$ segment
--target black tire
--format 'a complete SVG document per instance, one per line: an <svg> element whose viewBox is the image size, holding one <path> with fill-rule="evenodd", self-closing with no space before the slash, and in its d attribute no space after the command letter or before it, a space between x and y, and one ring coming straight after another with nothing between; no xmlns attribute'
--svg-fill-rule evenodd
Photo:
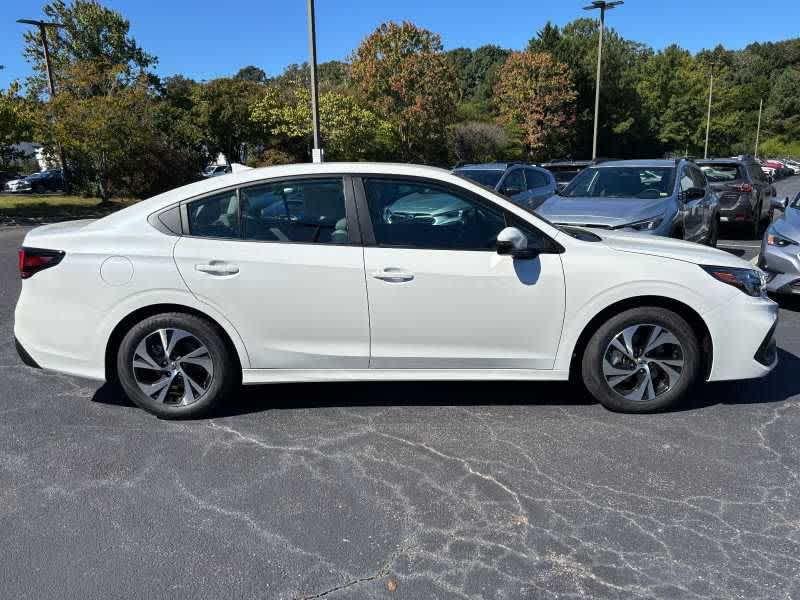
<svg viewBox="0 0 800 600"><path fill-rule="evenodd" d="M712 223L707 242L707 246L716 248L718 243L720 223L719 219L715 218Z"/></svg>
<svg viewBox="0 0 800 600"><path fill-rule="evenodd" d="M762 213L762 205L760 201L757 207L754 212L752 229L753 239L757 240L761 238L762 231L762 227L764 220Z"/></svg>
<svg viewBox="0 0 800 600"><path fill-rule="evenodd" d="M122 340L117 355L116 365L117 377L124 392L136 405L162 418L193 418L203 416L233 391L239 381L238 364L232 357L221 335L213 325L204 319L184 313L165 313L143 319L129 330ZM134 356L139 357L138 363L142 365L141 356L136 354L138 346L147 338L151 340L162 330L181 330L191 335L184 339L186 344L197 342L207 348L207 353L202 355L202 360L210 360L212 371L210 375L205 369L179 362L177 354L182 350L177 344L171 355L176 359L173 365L175 370L170 371L167 363L162 373L152 368L134 369ZM152 377L157 384L164 377L176 379L164 401L150 396L140 388L137 376L141 379L147 376ZM188 395L185 388L188 383L184 373L206 384L201 394L191 386ZM184 402L189 401L188 396L193 396L189 404L181 404L176 396L182 389ZM167 357L163 362L173 362ZM154 353L148 357L155 358Z"/></svg>
<svg viewBox="0 0 800 600"><path fill-rule="evenodd" d="M633 413L645 413L663 410L675 405L693 388L699 379L701 370L701 358L699 341L691 326L682 317L670 310L658 307L642 307L628 310L614 316L600 326L590 339L582 357L581 371L583 382L590 394L608 409L615 411ZM632 400L615 391L607 381L603 371L604 359L613 340L626 329L635 325L662 327L673 334L680 344L683 364L679 377L674 385L665 387L651 399ZM633 366L632 375L632 384L645 379L644 371ZM667 374L658 367L653 367L653 371L662 384L667 380ZM648 366L647 374L651 372Z"/></svg>

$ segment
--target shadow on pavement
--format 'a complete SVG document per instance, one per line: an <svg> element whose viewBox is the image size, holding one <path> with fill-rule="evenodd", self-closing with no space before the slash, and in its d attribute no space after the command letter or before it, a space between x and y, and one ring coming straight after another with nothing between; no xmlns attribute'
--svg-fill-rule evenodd
<svg viewBox="0 0 800 600"><path fill-rule="evenodd" d="M210 416L225 417L274 410L370 406L506 406L521 405L570 406L591 405L596 403L581 386L560 382L549 383L488 381L484 382L372 382L304 383L262 385L243 388ZM705 384L698 387L676 411L696 410L720 404L755 404L780 402L800 394L800 358L779 348L779 364L773 373L763 379ZM93 402L123 407L134 407L115 386L104 384L94 395Z"/></svg>
<svg viewBox="0 0 800 600"><path fill-rule="evenodd" d="M771 298L775 301L780 305L781 309L787 310L795 312L800 312L800 296L782 295L775 295Z"/></svg>
<svg viewBox="0 0 800 600"><path fill-rule="evenodd" d="M691 410L703 408L719 404L756 404L780 402L800 394L800 358L791 353L779 348L778 353L779 363L773 372L765 378L741 381L725 382L707 384L698 388L678 410Z"/></svg>

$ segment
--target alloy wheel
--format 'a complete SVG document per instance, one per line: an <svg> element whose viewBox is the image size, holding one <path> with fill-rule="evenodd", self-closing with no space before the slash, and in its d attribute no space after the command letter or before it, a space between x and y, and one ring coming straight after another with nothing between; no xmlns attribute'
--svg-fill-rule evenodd
<svg viewBox="0 0 800 600"><path fill-rule="evenodd" d="M607 384L615 393L630 401L652 401L675 387L682 376L684 367L684 352L681 343L673 333L664 327L653 324L636 324L627 327L612 338L603 356L602 371Z"/></svg>
<svg viewBox="0 0 800 600"><path fill-rule="evenodd" d="M138 345L133 355L132 364L134 378L141 391L149 398L159 403L176 406L189 406L204 396L212 384L214 373L212 357L206 345L193 334L185 330L173 328L161 328L145 336Z"/></svg>

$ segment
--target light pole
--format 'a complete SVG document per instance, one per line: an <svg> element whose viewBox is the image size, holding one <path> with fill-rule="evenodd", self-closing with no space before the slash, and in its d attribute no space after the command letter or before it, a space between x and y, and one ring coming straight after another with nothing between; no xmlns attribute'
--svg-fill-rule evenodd
<svg viewBox="0 0 800 600"><path fill-rule="evenodd" d="M593 144L592 157L593 160L597 158L598 127L599 123L599 109L602 59L602 54L604 30L605 11L612 9L624 3L624 0L609 1L603 0L594 0L591 5L584 7L584 10L600 10L599 36L597 68L594 122Z"/></svg>
<svg viewBox="0 0 800 600"><path fill-rule="evenodd" d="M758 159L758 150L760 134L761 123L762 119L763 103L763 97L760 101L757 129L755 144L754 158Z"/></svg>
<svg viewBox="0 0 800 600"><path fill-rule="evenodd" d="M64 28L65 26L60 23L49 22L26 19L18 19L17 22L21 24L33 25L39 28L44 56L50 96L51 102L55 96L55 87L51 64L46 31L47 27L54 28ZM69 186L68 171L63 150L59 144L58 148L59 158L62 169L62 176L66 193L69 191Z"/></svg>
<svg viewBox="0 0 800 600"><path fill-rule="evenodd" d="M706 130L705 141L704 158L707 159L708 157L709 136L710 132L710 122L712 102L714 79L714 65L712 64L711 70L709 90L709 94L707 114L707 125Z"/></svg>
<svg viewBox="0 0 800 600"><path fill-rule="evenodd" d="M311 101L312 116L313 138L312 160L315 164L323 162L324 153L321 147L320 142L319 102L318 93L317 60L315 16L314 0L307 0L308 22L308 37L310 61Z"/></svg>

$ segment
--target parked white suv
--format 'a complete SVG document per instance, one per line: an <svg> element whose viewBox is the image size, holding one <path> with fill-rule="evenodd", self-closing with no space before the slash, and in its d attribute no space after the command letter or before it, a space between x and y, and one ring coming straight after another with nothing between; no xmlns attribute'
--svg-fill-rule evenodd
<svg viewBox="0 0 800 600"><path fill-rule="evenodd" d="M672 406L697 382L760 377L773 369L778 359L773 339L778 309L765 295L763 273L730 254L691 243L636 234L596 233L577 228L558 228L486 188L442 170L411 165L330 163L294 165L250 170L201 181L154 197L103 219L44 226L29 232L19 253L23 288L16 311L15 334L20 354L28 364L93 379L118 381L130 398L140 406L166 418L201 414L233 393L238 384L297 381L408 380L566 380L576 375L599 401L610 409L643 412Z"/></svg>

